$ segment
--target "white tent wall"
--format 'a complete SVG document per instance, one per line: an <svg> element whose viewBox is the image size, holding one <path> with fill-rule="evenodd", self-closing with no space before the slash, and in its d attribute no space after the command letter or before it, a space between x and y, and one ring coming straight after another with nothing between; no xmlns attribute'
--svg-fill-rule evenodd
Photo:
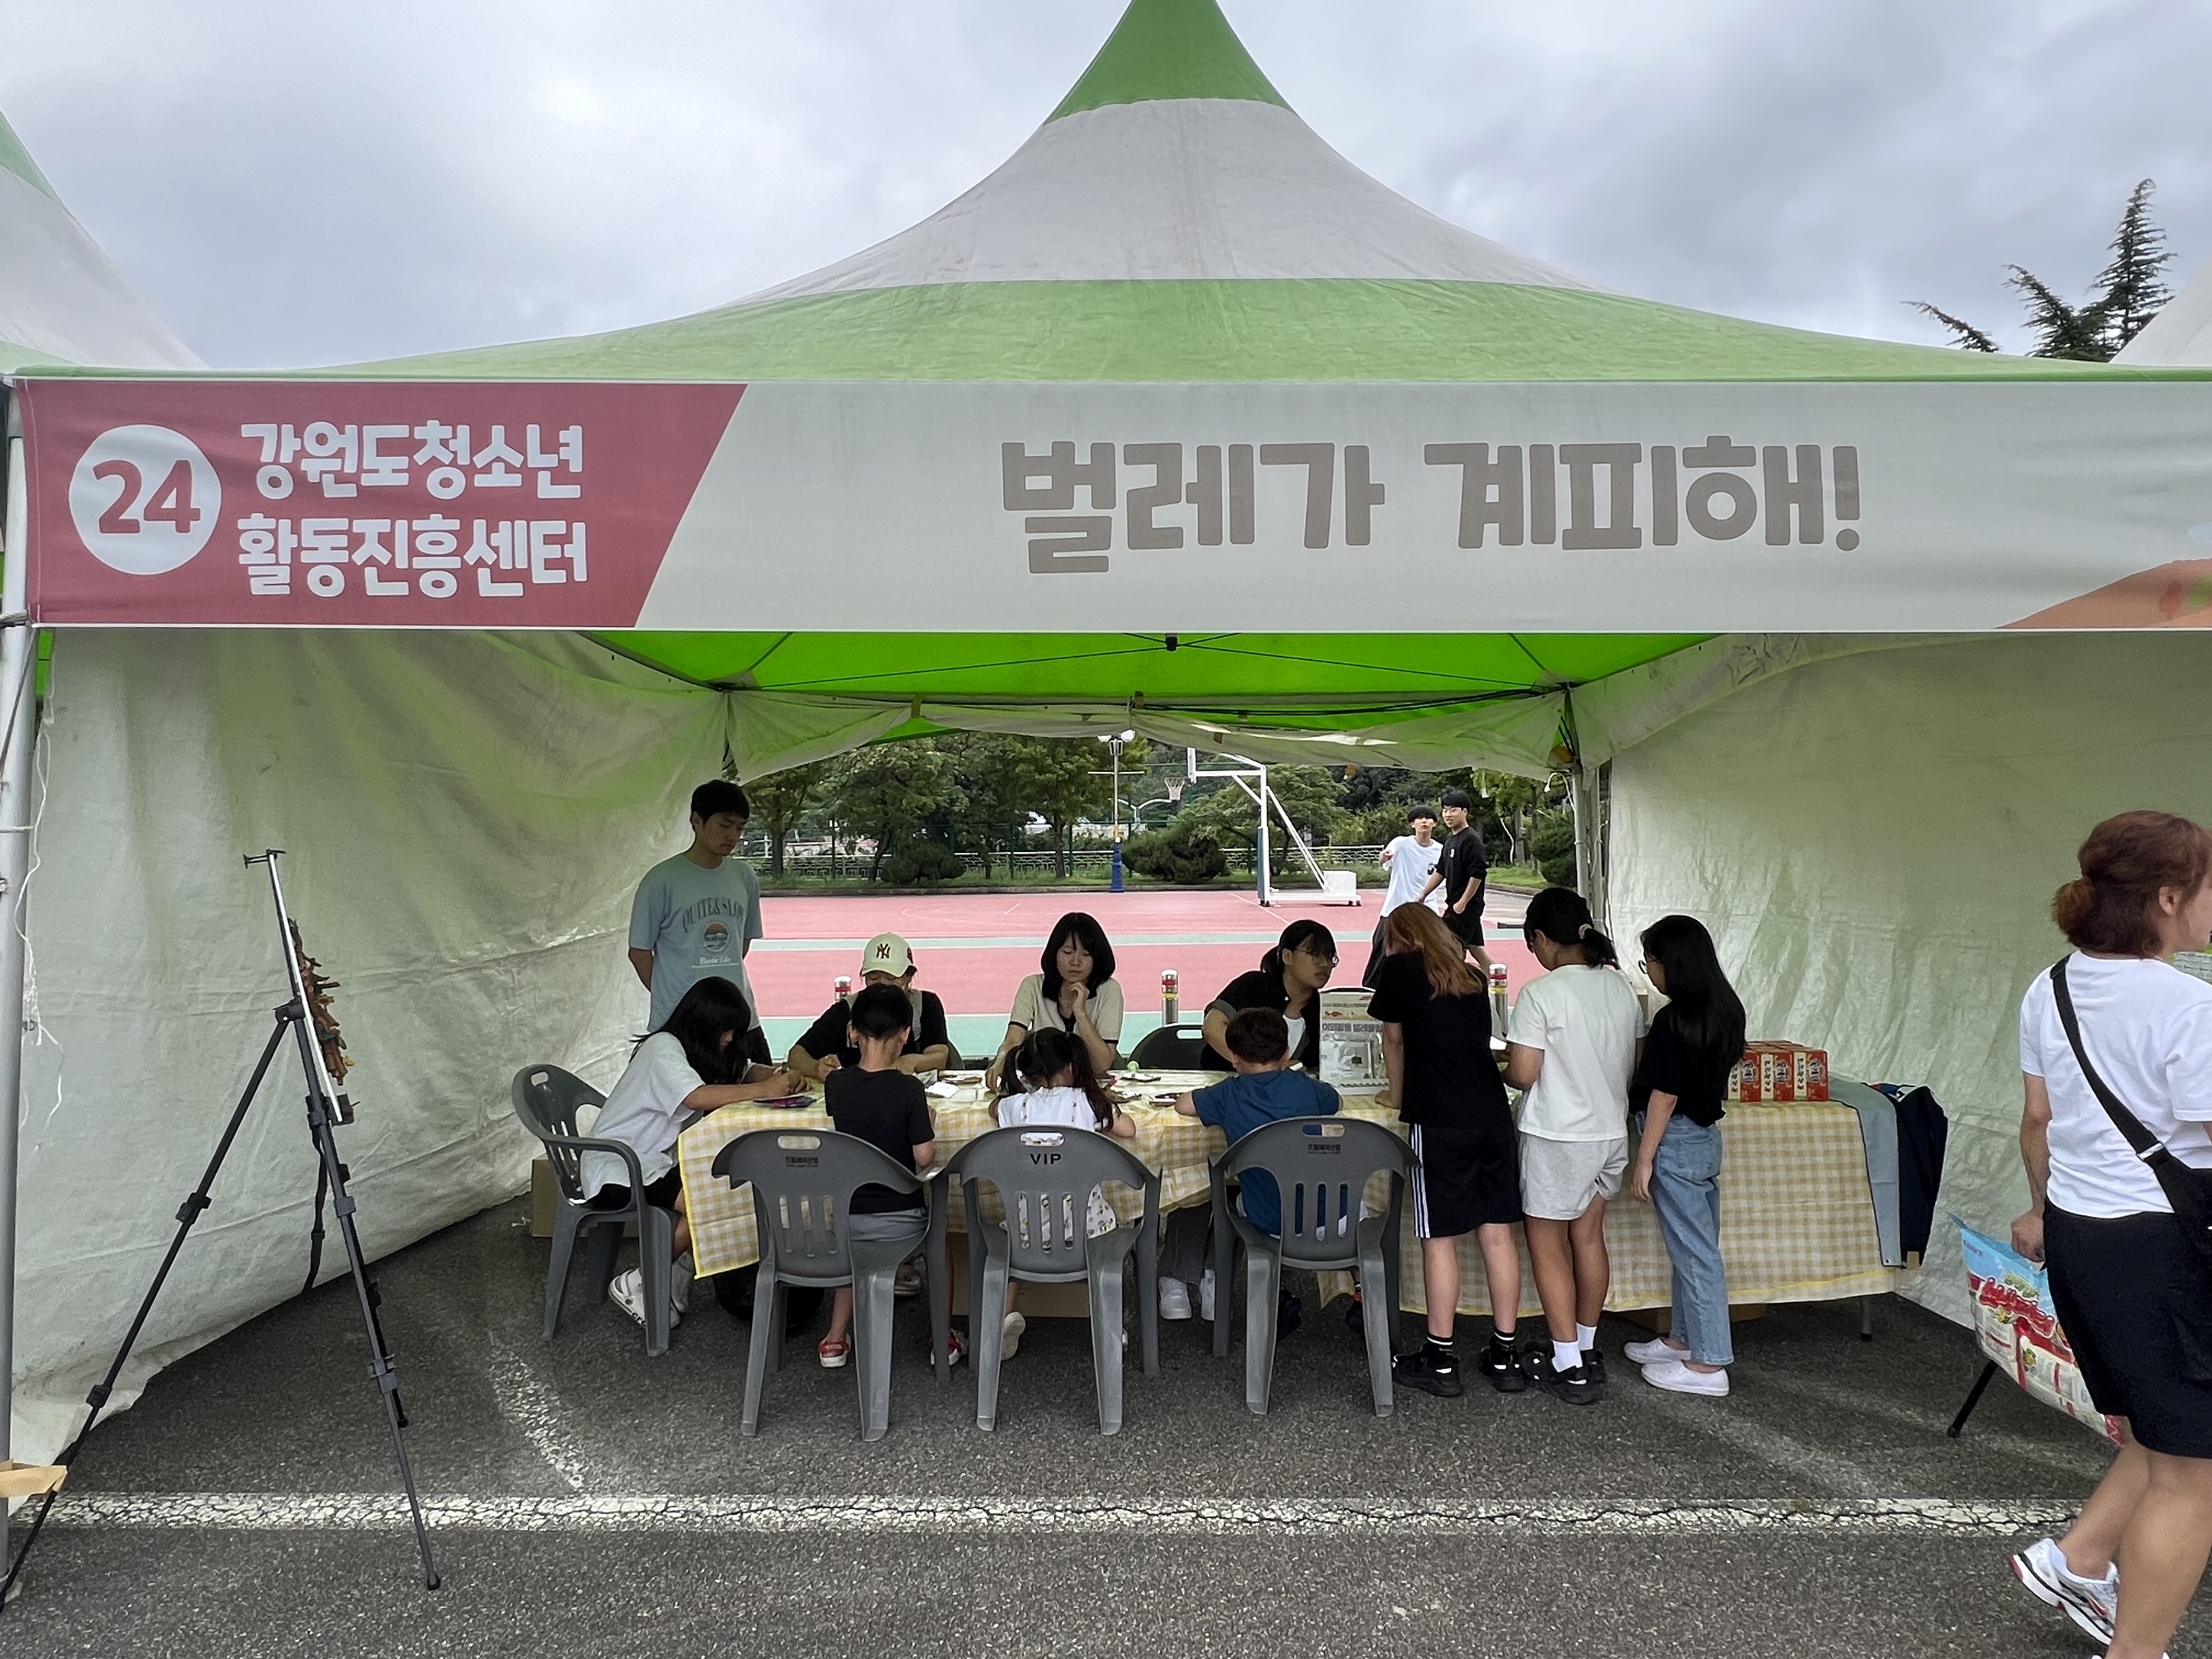
<svg viewBox="0 0 2212 1659"><path fill-rule="evenodd" d="M180 631L67 632L58 638L45 723L39 866L27 889L38 1035L26 1040L14 1449L40 1459L58 1448L129 1320L270 1029L285 982L265 879L240 854L285 848L287 896L309 949L342 985L335 1001L357 1070L349 1083L360 1118L340 1133L371 1255L387 1253L520 1190L532 1146L512 1117L508 1085L518 1065L546 1059L610 1084L646 1006L623 951L630 891L646 866L683 844L687 792L724 763L726 699L618 660L570 635ZM155 1312L127 1384L299 1291L315 1175L295 1051L287 1045ZM332 1354L332 1386L361 1376L354 1358ZM343 1265L333 1236L325 1273Z"/></svg>
<svg viewBox="0 0 2212 1659"><path fill-rule="evenodd" d="M2016 1141L2021 1105L2015 1017L2026 984L2066 949L2046 910L2055 888L2076 873L2073 854L2093 823L2118 811L2154 806L2212 822L2212 698L2201 639L2172 635L2002 636L1814 661L1711 704L1619 755L1612 767L1611 919L1625 941L1660 915L1681 910L1706 921L1747 1006L1753 1032L1826 1045L1839 1076L1930 1085L1951 1120L1946 1176L1926 1267L1904 1293L1962 1322L1967 1304L1951 1213L1999 1233L2027 1202Z"/></svg>

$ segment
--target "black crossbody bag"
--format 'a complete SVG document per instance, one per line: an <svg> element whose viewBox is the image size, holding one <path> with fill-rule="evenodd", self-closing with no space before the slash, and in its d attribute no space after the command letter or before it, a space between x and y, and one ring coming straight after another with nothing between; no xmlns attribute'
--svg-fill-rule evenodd
<svg viewBox="0 0 2212 1659"><path fill-rule="evenodd" d="M2176 1158L2110 1089L2091 1062L2086 1052L2066 978L2066 962L2063 959L2049 971L2057 1012L2076 1060L2091 1090L2136 1157L2148 1167L2202 1259L2212 1269L2212 1170L2196 1169Z"/></svg>

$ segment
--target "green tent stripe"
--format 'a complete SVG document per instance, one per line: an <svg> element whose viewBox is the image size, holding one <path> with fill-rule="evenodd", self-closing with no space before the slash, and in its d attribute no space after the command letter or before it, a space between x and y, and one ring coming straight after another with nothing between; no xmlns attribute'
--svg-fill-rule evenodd
<svg viewBox="0 0 2212 1659"><path fill-rule="evenodd" d="M1288 106L1245 49L1212 0L1134 0L1079 81L1048 119L1109 106L1174 99L1223 99Z"/></svg>
<svg viewBox="0 0 2212 1659"><path fill-rule="evenodd" d="M0 167L13 173L43 193L58 201L58 193L38 167L18 137L3 118L0 118Z"/></svg>
<svg viewBox="0 0 2212 1659"><path fill-rule="evenodd" d="M1173 651L1161 635L775 634L623 631L596 635L628 656L696 682L770 690L904 699L1014 699L1163 706L1247 707L1276 722L1328 726L1333 715L1401 716L1584 683L1696 644L1705 636L1686 635L1205 635L1179 638Z"/></svg>
<svg viewBox="0 0 2212 1659"><path fill-rule="evenodd" d="M2140 371L1822 335L1601 293L1493 283L1353 279L973 283L834 294L722 309L617 332L478 349L315 373L321 376L687 380L1297 381L1637 381L2015 380L2140 375Z"/></svg>

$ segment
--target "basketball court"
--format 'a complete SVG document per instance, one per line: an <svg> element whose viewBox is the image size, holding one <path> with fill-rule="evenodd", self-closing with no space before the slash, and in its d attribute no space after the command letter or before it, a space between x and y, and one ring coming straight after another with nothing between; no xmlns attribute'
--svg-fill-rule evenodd
<svg viewBox="0 0 2212 1659"><path fill-rule="evenodd" d="M765 937L753 945L746 962L773 1051L781 1056L835 996L839 975L858 976L863 944L879 931L900 933L915 953L918 985L941 997L953 1043L969 1058L994 1050L1020 979L1038 970L1043 943L1057 918L1071 910L1086 910L1099 921L1113 945L1127 1017L1123 1048L1159 1024L1161 974L1177 973L1182 1018L1196 1019L1222 986L1254 966L1291 921L1305 916L1320 920L1336 935L1340 959L1334 983L1343 988L1358 985L1382 893L1369 888L1358 906L1324 903L1311 890L1292 890L1263 908L1251 892L1207 890L1063 891L814 897L769 896L763 903ZM1485 911L1490 932L1505 935L1489 947L1493 960L1506 967L1515 989L1540 970L1518 934L1526 895L1493 891Z"/></svg>

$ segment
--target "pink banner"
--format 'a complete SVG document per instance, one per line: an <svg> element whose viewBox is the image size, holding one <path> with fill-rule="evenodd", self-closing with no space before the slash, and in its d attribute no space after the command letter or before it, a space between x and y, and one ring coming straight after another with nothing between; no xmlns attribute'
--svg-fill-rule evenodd
<svg viewBox="0 0 2212 1659"><path fill-rule="evenodd" d="M744 392L742 386L466 382L65 380L20 382L29 483L29 610L40 623L149 623L370 627L622 628L634 626L676 529Z"/></svg>

